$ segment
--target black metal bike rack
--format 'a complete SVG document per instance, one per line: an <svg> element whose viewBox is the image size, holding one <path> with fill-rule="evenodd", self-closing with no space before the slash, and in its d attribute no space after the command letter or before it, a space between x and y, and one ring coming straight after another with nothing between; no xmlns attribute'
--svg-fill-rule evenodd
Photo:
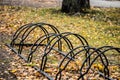
<svg viewBox="0 0 120 80"><path fill-rule="evenodd" d="M50 24L42 23L32 23L24 25L17 30L13 36L13 37L10 44L6 44L9 48L21 58L25 60L27 63L32 62L35 54L36 54L36 56L40 55L39 66L33 66L36 70L45 76L50 80L61 80L64 72L67 72L66 70L69 65L73 63L70 62L74 62L78 61L82 64L81 65L77 64L75 65L79 67L76 70L71 70L71 72L74 71L72 72L76 71L77 75L78 75L77 78L78 80L80 79L84 80L85 79L85 75L87 75L98 58L100 62L104 68L105 69L101 72L98 71L98 75L99 74L104 78L110 80L112 80L112 78L110 78L110 75L108 67L109 66L109 62L105 54L107 51L114 50L119 53L120 53L120 48L118 48L110 46L105 46L98 48L96 48L90 47L88 43L85 38L78 34L73 33L69 32L60 33L58 29L54 26ZM56 60L58 64L54 67L57 68L57 69L53 75L46 72L46 69L50 68L54 68L48 65L50 61L50 59L49 57L53 55L55 55L55 56L53 56L58 58L55 58L59 60ZM33 30L35 30L36 29L40 29L40 33L42 33L44 34L40 34L38 38L31 43L27 42L27 39ZM77 46L74 46L74 41L69 38L71 36L78 40ZM25 53L26 56L24 56L23 52L27 50L24 50L24 46L26 48L28 48L28 53ZM38 53L35 51L40 50L41 47L43 51ZM63 50L66 48L66 51ZM81 59L80 55L81 56L83 57ZM72 76L74 76L74 72L73 74ZM70 70L68 71L69 73L70 71ZM31 39L33 39L32 37ZM58 56L60 57L56 57ZM79 59L80 58L80 61ZM52 60L51 61L52 63Z"/></svg>

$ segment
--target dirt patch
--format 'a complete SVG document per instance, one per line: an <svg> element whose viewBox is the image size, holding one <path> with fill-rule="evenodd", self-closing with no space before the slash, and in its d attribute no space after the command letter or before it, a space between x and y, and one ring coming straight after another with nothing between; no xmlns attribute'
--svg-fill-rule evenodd
<svg viewBox="0 0 120 80"><path fill-rule="evenodd" d="M12 74L9 70L9 68L12 66L8 63L10 63L12 59L12 57L10 57L10 56L7 51L6 51L2 49L0 49L0 79L5 80L17 80L16 75Z"/></svg>
<svg viewBox="0 0 120 80"><path fill-rule="evenodd" d="M11 66L10 62L14 59L12 57L5 48L5 45L4 44L6 40L10 37L8 34L1 32L0 33L0 80L2 79L3 80L17 80L16 76L9 71L11 70L9 70Z"/></svg>

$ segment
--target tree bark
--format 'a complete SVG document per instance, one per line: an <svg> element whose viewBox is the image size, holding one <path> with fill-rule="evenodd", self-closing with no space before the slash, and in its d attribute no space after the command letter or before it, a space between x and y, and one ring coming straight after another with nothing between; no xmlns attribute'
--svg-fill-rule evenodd
<svg viewBox="0 0 120 80"><path fill-rule="evenodd" d="M90 4L89 0L63 0L62 5L61 11L66 13L70 13L83 12L85 9L90 8Z"/></svg>

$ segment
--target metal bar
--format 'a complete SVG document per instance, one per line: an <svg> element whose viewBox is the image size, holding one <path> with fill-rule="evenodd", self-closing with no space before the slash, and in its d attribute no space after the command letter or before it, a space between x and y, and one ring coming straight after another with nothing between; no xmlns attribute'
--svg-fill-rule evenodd
<svg viewBox="0 0 120 80"><path fill-rule="evenodd" d="M24 46L29 47L33 45L33 44L28 43L26 44L22 44L16 43L13 45L18 46ZM34 46L45 46L45 44L34 44Z"/></svg>
<svg viewBox="0 0 120 80"><path fill-rule="evenodd" d="M18 46L26 46L27 47L32 46L33 44L19 44L17 43L13 45ZM63 52L58 50L58 49L51 47L49 48L53 48L52 49L58 52L64 56L65 56L67 55ZM44 44L35 44L33 45L35 46L47 46ZM66 57L70 59L72 58L69 56ZM73 58L71 59L73 60L75 59ZM10 47L10 44L9 47L11 48L13 47ZM17 52L17 54L18 54L18 53Z"/></svg>
<svg viewBox="0 0 120 80"><path fill-rule="evenodd" d="M58 29L52 25L44 23L34 23L36 24L31 23L29 24L24 25L17 30L13 36L13 38L10 44L4 44L9 48L16 54L26 62L28 63L28 62L32 60L33 53L36 51L39 46L44 46L44 56L43 54L40 68L36 66L34 66L32 67L47 78L47 79L52 80L61 80L62 76L62 71L67 67L71 60L75 61L74 57L78 55L79 54L83 54L81 53L85 51L85 59L80 67L79 71L80 73L80 77L79 75L78 80L80 79L84 80L84 76L89 73L88 72L91 68L95 61L99 58L104 68L104 71L102 72L98 72L98 74L102 76L104 78L108 80L113 80L110 76L109 69L108 67L110 62L108 62L108 60L105 54L107 51L112 50L112 49L118 51L116 52L120 53L120 48L118 48L110 46L104 46L97 48L90 47L88 43L85 38L78 34L73 33L69 32L60 33ZM63 58L59 65L58 66L59 71L55 76L55 78L51 75L45 72L44 69L47 65L46 66L48 54L53 50L58 52L57 53L63 56ZM26 39L33 30L38 27L43 31L45 35L42 36L38 38L35 42L36 43L26 43L25 41ZM78 47L74 47L72 43L72 40L70 40L69 36L73 36L72 35L77 38L80 42L81 45ZM71 51L69 52L62 51L62 43L61 39L62 39L67 43L65 43L68 48ZM27 57L23 55L22 56L22 51L24 47L29 47L30 53ZM70 59L64 64L63 69L60 69L61 65L62 65L66 58ZM45 26L47 26L51 28L51 31L52 29L54 33L50 33ZM88 62L90 64L88 65L87 65L86 72L85 70L83 74L82 71ZM19 43L15 43L19 37L20 35L21 37L19 38L21 38ZM93 55L96 54L92 60L90 60L92 55ZM46 40L47 38L47 43L42 43ZM56 48L55 45L58 44L58 45ZM82 47L82 49L78 49ZM16 49L14 48L17 47ZM56 39L57 37L57 41ZM92 53L91 51L92 49ZM55 43L52 43L53 42ZM72 53L74 54L71 54Z"/></svg>
<svg viewBox="0 0 120 80"><path fill-rule="evenodd" d="M18 54L17 50L13 48L8 44L5 44L7 47L11 49L11 51L12 51L25 61L27 62L27 59L23 56L20 54Z"/></svg>
<svg viewBox="0 0 120 80"><path fill-rule="evenodd" d="M53 48L52 49L56 51L57 51L64 56L68 55L63 52L58 50L59 49ZM75 59L69 56L66 57L73 60Z"/></svg>
<svg viewBox="0 0 120 80"><path fill-rule="evenodd" d="M33 66L33 68L45 76L50 80L55 80L51 77L46 73L38 68L39 67ZM18 52L8 44L5 44L7 47L11 49L11 51L13 51L15 53L21 58L27 62L27 59L20 54L18 54Z"/></svg>
<svg viewBox="0 0 120 80"><path fill-rule="evenodd" d="M39 67L33 66L33 68L45 76L50 80L55 80L51 77L46 73L38 68Z"/></svg>
<svg viewBox="0 0 120 80"><path fill-rule="evenodd" d="M98 71L98 74L105 78L106 79L111 80L115 80L113 78L107 77L102 73L103 72Z"/></svg>

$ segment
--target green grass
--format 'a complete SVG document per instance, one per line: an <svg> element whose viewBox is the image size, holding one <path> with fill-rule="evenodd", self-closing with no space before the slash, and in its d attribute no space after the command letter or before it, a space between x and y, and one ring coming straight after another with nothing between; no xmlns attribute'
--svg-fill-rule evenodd
<svg viewBox="0 0 120 80"><path fill-rule="evenodd" d="M81 13L82 14L69 15L65 13L61 13L59 9L60 8L53 8L47 9L35 8L21 7L7 6L1 7L0 5L0 20L2 24L0 25L5 29L10 29L8 32L8 33L13 34L16 30L19 27L25 24L33 22L33 23L38 22L42 22L49 23L57 27L60 32L71 32L79 34L86 38L87 42L88 41L91 46L98 47L102 46L107 45L113 46L120 47L120 14L120 9L110 8L93 8L86 13L85 14ZM4 30L0 28L1 29L0 32L1 32Z"/></svg>
<svg viewBox="0 0 120 80"><path fill-rule="evenodd" d="M3 46L5 48L2 48L1 44L3 45L4 43L8 43L12 40L10 40L15 31L21 26L25 24L43 22L51 24L58 28L59 31L62 32L71 32L76 33L81 35L87 40L90 45L90 46L97 47L108 45L111 46L120 47L120 9L112 8L93 8L85 13L84 14L82 13L71 14L61 13L59 8L53 8L47 9L35 8L23 7L5 6L0 6L0 48L5 49L7 49ZM51 72L53 75L53 69L54 67L55 69L59 62L58 60L62 60L64 58L60 56L55 55L58 53L53 51L50 52L55 54L49 54L47 62L47 66L49 66L48 71L45 72ZM120 61L120 57L118 52L114 51L108 51L108 52L104 54L107 55L107 59L109 60L110 65L115 64L119 64L120 64L119 59ZM23 66L38 66L41 62L41 60L39 60L38 62L39 57L41 59L42 53L41 55L37 55L43 52L41 48L40 49L38 48L40 50L36 50L35 55L33 56L35 60L31 63L23 64ZM115 65L115 68L111 66L110 71L113 71L112 75L119 78L119 71L120 73L119 67L116 66L118 65ZM38 36L42 34L42 31L40 34L39 31L34 34L29 42L33 42L32 41L36 36L37 35ZM23 51L22 55L25 55L26 53L27 52L29 54L28 50L29 52L28 48L24 48ZM75 45L78 45L76 38L72 37L70 37L75 43ZM84 58L84 57L83 53L82 56L80 53L79 57ZM91 61L94 59L92 55L91 60ZM63 47L67 45L65 43ZM99 63L99 61L95 61L98 63Z"/></svg>

